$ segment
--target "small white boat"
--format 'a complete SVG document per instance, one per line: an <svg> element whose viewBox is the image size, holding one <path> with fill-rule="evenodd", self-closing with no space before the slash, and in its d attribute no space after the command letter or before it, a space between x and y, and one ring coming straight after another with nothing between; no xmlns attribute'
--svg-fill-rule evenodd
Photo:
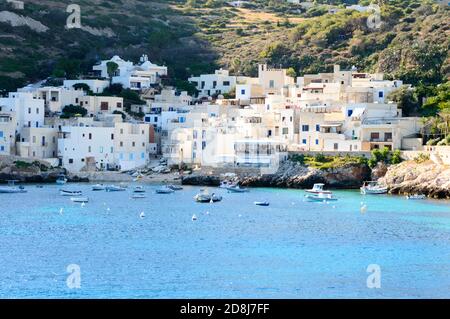
<svg viewBox="0 0 450 319"><path fill-rule="evenodd" d="M175 192L175 191L165 186L165 187L158 188L155 192L158 194L170 194Z"/></svg>
<svg viewBox="0 0 450 319"><path fill-rule="evenodd" d="M121 186L111 185L108 186L106 186L106 190L107 192L124 191L127 189Z"/></svg>
<svg viewBox="0 0 450 319"><path fill-rule="evenodd" d="M134 194L130 197L133 199L141 199L146 198L146 195L139 193L135 194Z"/></svg>
<svg viewBox="0 0 450 319"><path fill-rule="evenodd" d="M258 206L268 206L271 204L267 201L255 201L254 204Z"/></svg>
<svg viewBox="0 0 450 319"><path fill-rule="evenodd" d="M136 193L144 193L146 192L143 186L135 186L133 192Z"/></svg>
<svg viewBox="0 0 450 319"><path fill-rule="evenodd" d="M65 175L62 174L58 176L56 182L56 184L61 185L62 185L66 184L68 180L67 179Z"/></svg>
<svg viewBox="0 0 450 319"><path fill-rule="evenodd" d="M169 185L167 186L170 190L171 189L175 191L183 190L183 187L178 185Z"/></svg>
<svg viewBox="0 0 450 319"><path fill-rule="evenodd" d="M89 198L87 197L71 197L71 201L77 203L87 203L89 202Z"/></svg>
<svg viewBox="0 0 450 319"><path fill-rule="evenodd" d="M15 186L15 182L18 182L15 180L8 180L8 186L6 187L0 187L0 193L5 193L9 194L14 193L25 193L27 192L24 188L23 186L18 186L20 187Z"/></svg>
<svg viewBox="0 0 450 319"><path fill-rule="evenodd" d="M238 185L234 186L231 186L226 188L228 192L235 193L240 193L249 192L249 190L245 188L240 188L240 186Z"/></svg>
<svg viewBox="0 0 450 319"><path fill-rule="evenodd" d="M205 192L206 193L200 193L194 196L194 198L197 202L204 203L218 202L222 200L222 196L212 193L211 195Z"/></svg>
<svg viewBox="0 0 450 319"><path fill-rule="evenodd" d="M224 180L226 181L222 181L219 187L220 188L225 188L234 187L238 185L235 183L233 183L229 181Z"/></svg>
<svg viewBox="0 0 450 319"><path fill-rule="evenodd" d="M80 196L82 195L82 191L77 191L65 190L61 189L60 191L60 195L63 196Z"/></svg>
<svg viewBox="0 0 450 319"><path fill-rule="evenodd" d="M316 183L318 184L314 184L312 189L305 190L306 192L316 194L322 193L323 194L332 194L332 192L327 190L325 190L323 189L325 185L326 184L320 183Z"/></svg>
<svg viewBox="0 0 450 319"><path fill-rule="evenodd" d="M388 192L387 186L380 185L377 181L365 181L363 185L360 189L361 194L365 195L368 194L384 194Z"/></svg>
<svg viewBox="0 0 450 319"><path fill-rule="evenodd" d="M92 187L92 191L102 191L106 189L106 187L102 184L97 184Z"/></svg>
<svg viewBox="0 0 450 319"><path fill-rule="evenodd" d="M412 195L407 195L406 198L410 200L421 200L426 199L426 195L422 194L416 194Z"/></svg>
<svg viewBox="0 0 450 319"><path fill-rule="evenodd" d="M317 193L319 194L308 194L304 196L309 200L307 201L316 202L322 202L335 201L339 200L331 194L321 193Z"/></svg>

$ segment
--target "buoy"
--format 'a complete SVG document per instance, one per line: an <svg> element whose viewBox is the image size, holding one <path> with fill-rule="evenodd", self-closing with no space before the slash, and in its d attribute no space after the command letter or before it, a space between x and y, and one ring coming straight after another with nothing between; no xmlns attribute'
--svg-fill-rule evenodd
<svg viewBox="0 0 450 319"><path fill-rule="evenodd" d="M364 206L361 206L360 210L362 214L366 213L367 209L367 205L362 205Z"/></svg>
<svg viewBox="0 0 450 319"><path fill-rule="evenodd" d="M141 219L145 218L145 213L143 212L141 212L139 216L140 216Z"/></svg>
<svg viewBox="0 0 450 319"><path fill-rule="evenodd" d="M60 213L62 216L63 214L64 208L60 208L59 214Z"/></svg>
<svg viewBox="0 0 450 319"><path fill-rule="evenodd" d="M209 215L209 211L208 212L207 210L206 215Z"/></svg>
<svg viewBox="0 0 450 319"><path fill-rule="evenodd" d="M84 201L81 205L81 207L84 207L85 205Z"/></svg>
<svg viewBox="0 0 450 319"><path fill-rule="evenodd" d="M107 209L108 213L110 210L109 206Z"/></svg>
<svg viewBox="0 0 450 319"><path fill-rule="evenodd" d="M192 221L193 221L197 220L197 216L194 214L192 217Z"/></svg>

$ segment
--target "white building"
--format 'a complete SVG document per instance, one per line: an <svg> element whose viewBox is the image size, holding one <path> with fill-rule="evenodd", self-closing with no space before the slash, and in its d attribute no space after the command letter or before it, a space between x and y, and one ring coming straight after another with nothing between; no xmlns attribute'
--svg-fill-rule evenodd
<svg viewBox="0 0 450 319"><path fill-rule="evenodd" d="M0 106L0 155L14 155L15 151L15 143L16 129L17 125L15 112L11 112L3 111Z"/></svg>
<svg viewBox="0 0 450 319"><path fill-rule="evenodd" d="M195 77L193 76L188 79L189 82L193 83L196 87L198 91L198 97L205 97L227 93L229 93L236 86L237 76L229 76L229 71L221 69L220 70L216 70L214 74L203 74L199 76Z"/></svg>
<svg viewBox="0 0 450 319"><path fill-rule="evenodd" d="M20 139L16 144L17 151L17 155L23 157L41 159L46 160L55 159L57 158L58 140L58 130L53 127L42 127L36 128L30 127L23 129Z"/></svg>
<svg viewBox="0 0 450 319"><path fill-rule="evenodd" d="M81 79L77 80L64 80L63 85L64 88L71 89L76 85L79 84L83 84L87 85L94 94L100 94L108 87L109 87L110 83L108 80L90 79Z"/></svg>
<svg viewBox="0 0 450 319"><path fill-rule="evenodd" d="M133 62L124 60L118 56L114 56L109 60L100 61L100 64L93 66L93 70L98 73L98 75L104 78L109 78L108 70L107 66L109 62L113 62L117 64L118 68L115 72L112 78L112 83L117 83L122 84L124 88L129 88L135 90L150 88L152 84L155 84L159 82L161 77L167 75L167 67L163 66L159 66L150 62L147 55L143 55L140 60L140 64L136 65Z"/></svg>
<svg viewBox="0 0 450 319"><path fill-rule="evenodd" d="M88 110L88 115L93 116L97 116L101 114L106 113L110 114L114 112L114 111L118 111L123 112L124 110L123 98L119 97L103 96L84 96L80 98L78 104Z"/></svg>

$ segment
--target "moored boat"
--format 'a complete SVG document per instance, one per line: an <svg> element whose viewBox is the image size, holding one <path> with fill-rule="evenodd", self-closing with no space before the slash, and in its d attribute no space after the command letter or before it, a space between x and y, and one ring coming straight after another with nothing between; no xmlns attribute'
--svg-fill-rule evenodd
<svg viewBox="0 0 450 319"><path fill-rule="evenodd" d="M217 195L214 193L210 194L206 192L202 192L204 193L200 193L194 196L194 198L197 202L204 203L218 202L222 200L222 196L218 195Z"/></svg>
<svg viewBox="0 0 450 319"><path fill-rule="evenodd" d="M111 185L107 185L109 186L105 186L107 187L105 188L107 192L124 191L127 189L121 186Z"/></svg>
<svg viewBox="0 0 450 319"><path fill-rule="evenodd" d="M71 201L77 203L85 203L89 202L89 198L87 197L71 197Z"/></svg>
<svg viewBox="0 0 450 319"><path fill-rule="evenodd" d="M267 201L255 201L254 204L258 206L268 206L271 204Z"/></svg>
<svg viewBox="0 0 450 319"><path fill-rule="evenodd" d="M134 194L130 197L133 199L141 199L146 198L146 195L145 195L141 193L137 193L135 194Z"/></svg>
<svg viewBox="0 0 450 319"><path fill-rule="evenodd" d="M68 180L67 179L65 175L62 174L58 176L56 180L56 184L61 185L62 185L66 184Z"/></svg>
<svg viewBox="0 0 450 319"><path fill-rule="evenodd" d="M133 192L136 193L144 193L146 192L143 186L135 186Z"/></svg>
<svg viewBox="0 0 450 319"><path fill-rule="evenodd" d="M220 188L224 188L233 187L237 186L237 184L230 181L224 180L226 181L222 181L219 187Z"/></svg>
<svg viewBox="0 0 450 319"><path fill-rule="evenodd" d="M171 189L165 186L160 188L159 188L154 191L158 194L169 194L174 193L174 190Z"/></svg>
<svg viewBox="0 0 450 319"><path fill-rule="evenodd" d="M308 194L304 196L309 200L307 201L316 202L321 202L336 201L338 200L334 195L330 194L322 193L320 193L316 194Z"/></svg>
<svg viewBox="0 0 450 319"><path fill-rule="evenodd" d="M407 195L406 198L410 200L421 200L426 199L426 195L422 194L416 194L412 195Z"/></svg>
<svg viewBox="0 0 450 319"><path fill-rule="evenodd" d="M82 195L82 191L78 191L66 190L61 189L60 191L60 195L63 196L80 196Z"/></svg>
<svg viewBox="0 0 450 319"><path fill-rule="evenodd" d="M236 186L232 186L226 187L227 191L233 193L240 193L249 192L249 190L245 188L240 188L240 186L238 185L234 185Z"/></svg>
<svg viewBox="0 0 450 319"><path fill-rule="evenodd" d="M314 184L312 189L305 190L306 192L316 194L322 193L323 194L332 194L332 192L327 190L325 190L323 189L325 185L326 184L321 183L318 183Z"/></svg>
<svg viewBox="0 0 450 319"><path fill-rule="evenodd" d="M178 185L169 185L167 186L170 190L171 189L175 191L183 190L183 187Z"/></svg>
<svg viewBox="0 0 450 319"><path fill-rule="evenodd" d="M97 184L92 187L92 191L102 191L106 189L106 187L102 184Z"/></svg>
<svg viewBox="0 0 450 319"><path fill-rule="evenodd" d="M360 189L361 194L365 195L368 194L384 194L388 192L387 186L381 185L376 181L365 181Z"/></svg>
<svg viewBox="0 0 450 319"><path fill-rule="evenodd" d="M25 193L27 192L24 188L23 186L15 186L15 182L18 182L15 180L8 180L8 186L6 187L0 187L0 193L10 193L8 194L15 193Z"/></svg>

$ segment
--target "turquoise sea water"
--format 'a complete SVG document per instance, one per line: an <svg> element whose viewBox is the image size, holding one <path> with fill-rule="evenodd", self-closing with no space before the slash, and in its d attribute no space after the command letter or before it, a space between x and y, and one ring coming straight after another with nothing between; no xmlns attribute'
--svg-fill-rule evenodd
<svg viewBox="0 0 450 319"><path fill-rule="evenodd" d="M199 192L200 187L185 187L183 191L167 195L155 195L156 185L146 185L147 199L130 200L131 189L125 192L92 192L89 184L68 184L65 189L81 189L91 200L85 207L70 202L69 197L59 196L60 186L54 185L44 187L28 186L27 194L0 194L0 298L298 298L450 298L450 201L414 201L395 196L362 196L355 190L334 192L340 199L330 204L304 202L302 190L255 189L243 194L228 194L225 190L209 189L223 195L223 201L215 204L194 203L193 196ZM81 288L69 289L65 281L70 274L65 270L70 263L79 265L81 272ZM369 289L366 284L369 264L378 264L381 270L381 288ZM253 201L270 200L270 207L257 207ZM363 215L360 210L361 202L367 205L367 212ZM145 219L138 217L141 212L145 212ZM199 218L193 221L193 213Z"/></svg>

